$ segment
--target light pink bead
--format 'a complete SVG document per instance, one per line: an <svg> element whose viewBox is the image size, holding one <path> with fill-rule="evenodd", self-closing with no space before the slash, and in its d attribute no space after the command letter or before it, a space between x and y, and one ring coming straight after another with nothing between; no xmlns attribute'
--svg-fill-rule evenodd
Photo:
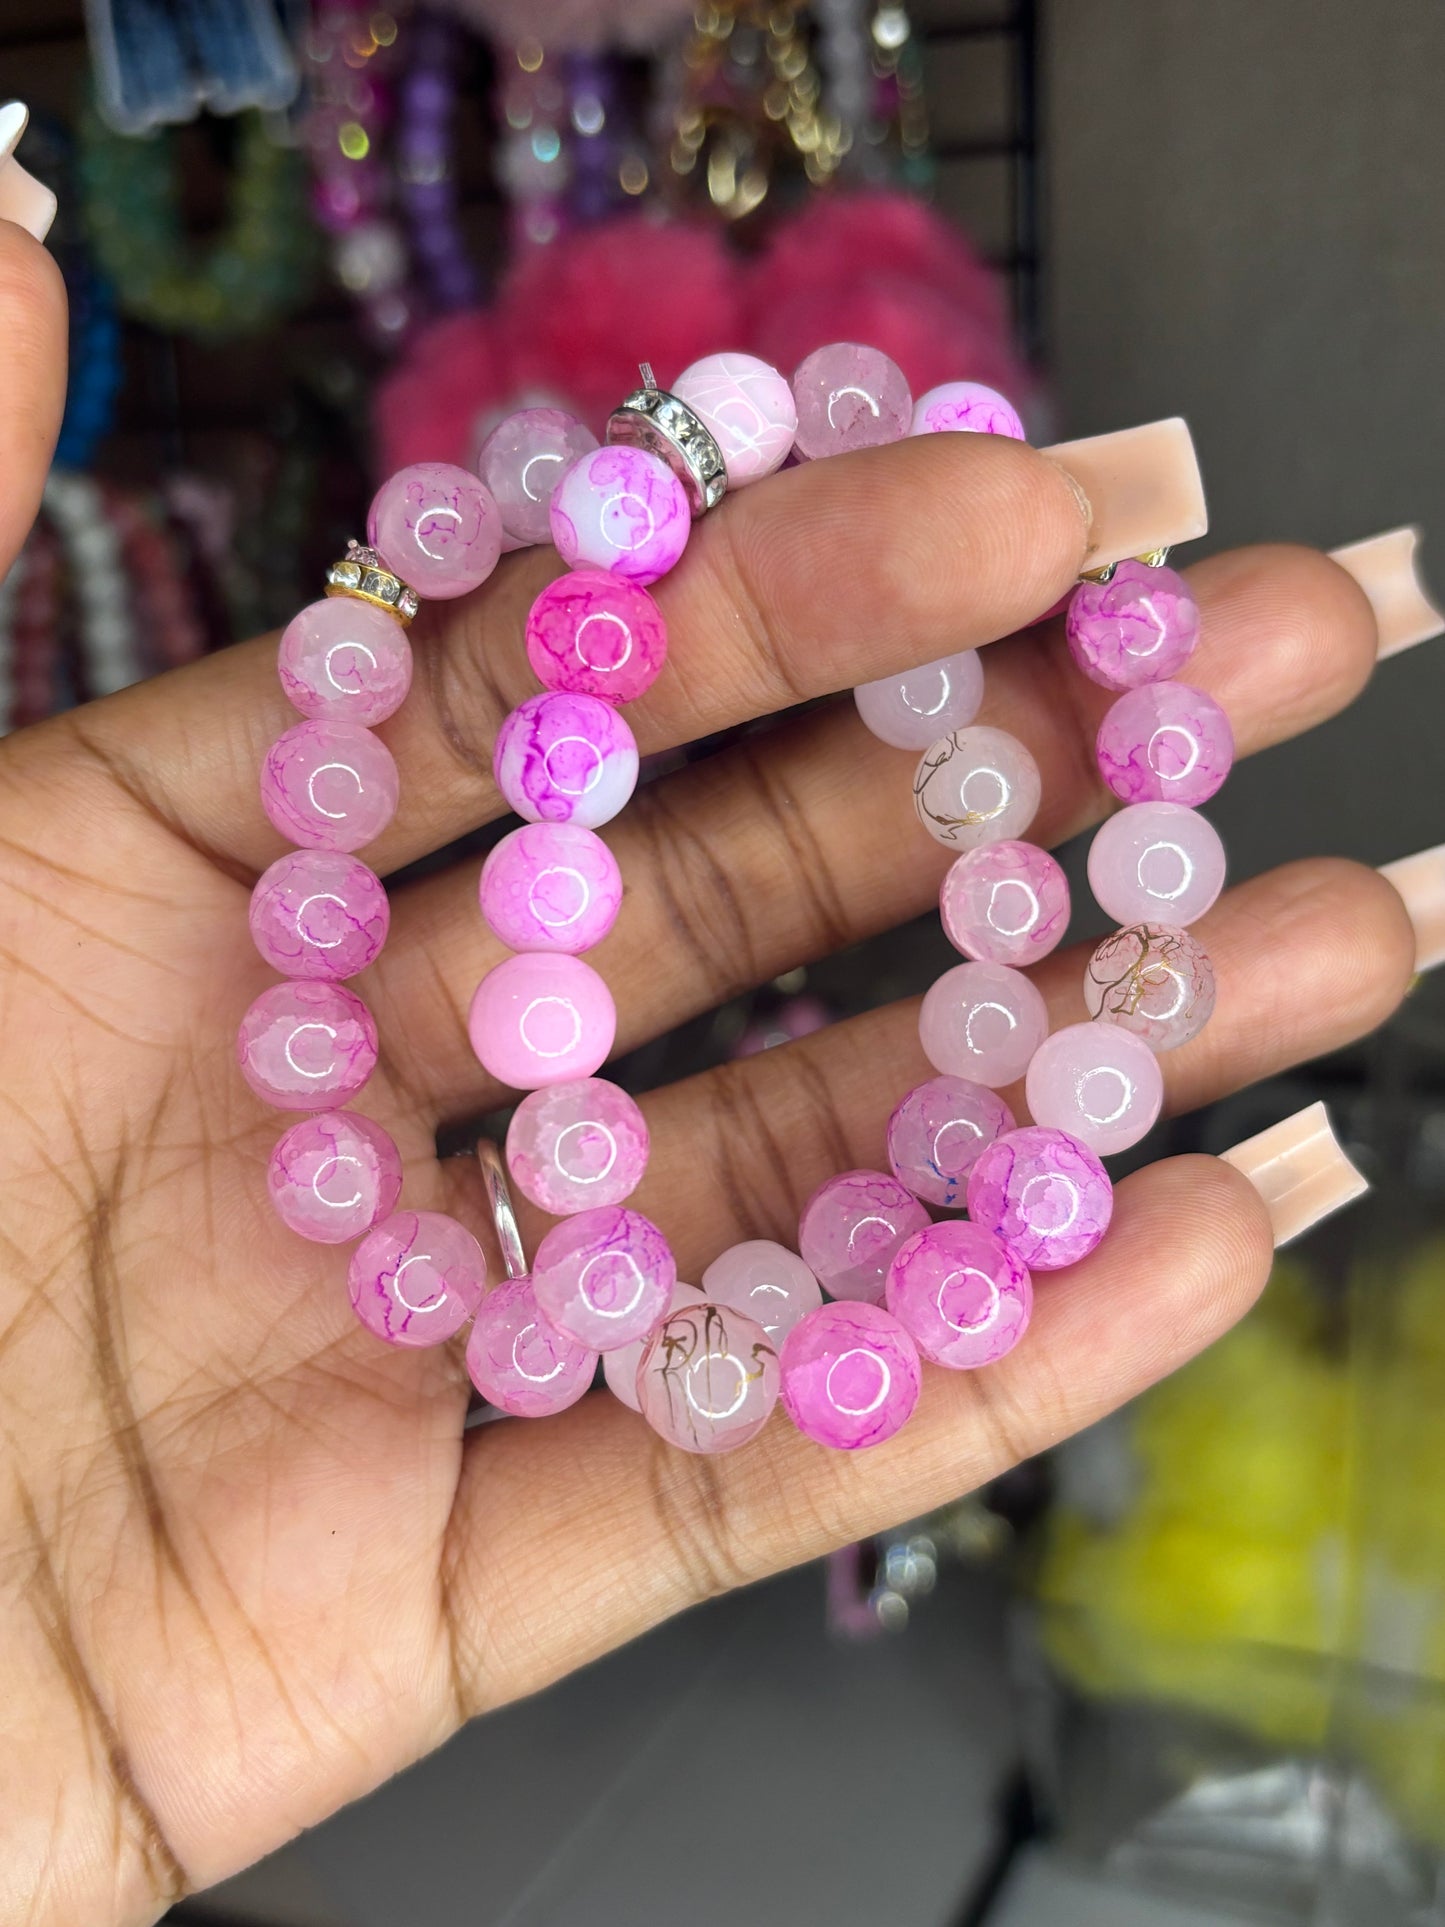
<svg viewBox="0 0 1445 1927"><path fill-rule="evenodd" d="M655 680L667 657L667 631L662 615L651 595L637 584L601 569L579 568L552 581L535 599L526 622L526 646L530 665L540 681L550 690L589 695L617 704L638 699Z"/></svg>
<svg viewBox="0 0 1445 1927"><path fill-rule="evenodd" d="M278 673L284 692L295 707L307 718L342 721L368 726L384 721L400 707L410 688L413 666L411 649L403 622L387 611L353 596L339 595L308 604L284 629L278 651Z"/></svg>
<svg viewBox="0 0 1445 1927"><path fill-rule="evenodd" d="M609 1390L634 1412L639 1411L637 1388L637 1375L643 1352L646 1348L648 1335L630 1344L602 1354L603 1373ZM679 1282L674 1287L668 1313L706 1302L705 1295L695 1287Z"/></svg>
<svg viewBox="0 0 1445 1927"><path fill-rule="evenodd" d="M549 407L532 407L513 412L496 425L481 444L477 459L478 473L497 504L504 532L518 545L536 545L550 540L550 501L562 474L572 463L598 447L597 438L585 424L565 411Z"/></svg>
<svg viewBox="0 0 1445 1927"><path fill-rule="evenodd" d="M586 1078L534 1091L517 1106L508 1129L506 1151L511 1178L527 1198L550 1214L558 1217L621 1203L636 1187L645 1172L649 1153L649 1134L641 1110L628 1094L604 1079Z"/></svg>
<svg viewBox="0 0 1445 1927"><path fill-rule="evenodd" d="M1131 559L1120 562L1110 583L1081 582L1073 593L1066 616L1066 635L1075 663L1087 677L1106 688L1122 691L1175 676L1192 655L1199 637L1199 610L1181 576L1167 567L1151 567Z"/></svg>
<svg viewBox="0 0 1445 1927"><path fill-rule="evenodd" d="M369 1231L352 1256L347 1276L353 1310L364 1326L389 1343L408 1349L440 1344L458 1332L480 1305L486 1283L486 1261L478 1241L460 1223L443 1213L396 1211Z"/></svg>
<svg viewBox="0 0 1445 1927"><path fill-rule="evenodd" d="M1047 1033L1049 1016L1041 994L1028 978L1010 967L983 962L968 962L946 971L925 994L919 1017L919 1036L926 1056L939 1071L998 1089L1022 1078L1033 1055Z"/></svg>
<svg viewBox="0 0 1445 1927"><path fill-rule="evenodd" d="M1125 692L1103 717L1097 734L1096 753L1100 772L1109 788L1126 802L1165 801L1191 806L1207 801L1223 784L1235 759L1232 728L1222 707L1209 694L1177 681L1162 681Z"/></svg>
<svg viewBox="0 0 1445 1927"><path fill-rule="evenodd" d="M752 1239L727 1249L702 1274L702 1292L714 1301L744 1311L758 1323L774 1346L778 1346L800 1319L823 1302L818 1281L800 1257L777 1242Z"/></svg>
<svg viewBox="0 0 1445 1927"><path fill-rule="evenodd" d="M381 554L390 570L427 599L451 599L477 588L493 571L501 553L502 521L498 506L483 481L463 468L440 462L421 462L402 469L385 482L374 497L368 515L368 543Z"/></svg>
<svg viewBox="0 0 1445 1927"><path fill-rule="evenodd" d="M700 418L716 439L724 459L729 488L738 488L778 470L792 448L797 426L797 409L789 383L779 371L753 355L736 352L713 354L689 365L672 385L672 392Z"/></svg>
<svg viewBox="0 0 1445 1927"><path fill-rule="evenodd" d="M513 956L487 973L476 989L467 1021L472 1045L482 1066L502 1084L527 1091L591 1076L609 1056L615 1038L616 1016L614 1001L602 978L580 959L552 952Z"/></svg>
<svg viewBox="0 0 1445 1927"><path fill-rule="evenodd" d="M816 1190L803 1209L799 1226L799 1247L802 1259L826 1291L835 1298L881 1302L889 1264L899 1243L929 1221L927 1211L896 1178L873 1170L853 1170L830 1178Z"/></svg>
<svg viewBox="0 0 1445 1927"><path fill-rule="evenodd" d="M261 772L261 799L265 813L279 832L302 847L351 853L374 840L393 819L400 786L396 764L387 748L372 732L356 724L307 720L286 731L270 748Z"/></svg>
<svg viewBox="0 0 1445 1927"><path fill-rule="evenodd" d="M905 375L889 357L874 348L841 341L817 349L800 364L791 381L798 419L794 447L801 458L816 459L894 442L908 434L912 416L912 398Z"/></svg>
<svg viewBox="0 0 1445 1927"><path fill-rule="evenodd" d="M979 1225L956 1221L932 1225L908 1239L895 1256L887 1283L887 1307L909 1333L924 1358L950 1369L973 1369L993 1363L1013 1349L1028 1327L1033 1297L1030 1272L999 1238Z"/></svg>
<svg viewBox="0 0 1445 1927"><path fill-rule="evenodd" d="M551 1227L537 1248L532 1267L532 1282L538 1305L549 1323L566 1337L599 1353L615 1349L646 1336L666 1313L678 1275L670 1245L655 1225L640 1214L617 1206L585 1210Z"/></svg>
<svg viewBox="0 0 1445 1927"><path fill-rule="evenodd" d="M568 567L597 567L645 586L674 568L686 547L691 525L690 506L682 482L660 458L634 446L614 445L599 448L577 461L561 478L551 500L550 521L552 540Z"/></svg>
<svg viewBox="0 0 1445 1927"><path fill-rule="evenodd" d="M509 947L518 951L553 951L577 954L598 944L614 925L622 900L622 883L617 863L610 850L594 832L572 823L531 823L506 835L487 856L479 878L480 909L490 929Z"/></svg>
<svg viewBox="0 0 1445 1927"><path fill-rule="evenodd" d="M914 801L920 823L936 841L950 848L964 850L1023 835L1036 814L1041 794L1040 774L1033 756L1016 737L990 726L974 725L945 734L924 752L914 778Z"/></svg>
<svg viewBox="0 0 1445 1927"><path fill-rule="evenodd" d="M531 1418L554 1415L579 1401L591 1387L599 1355L558 1333L541 1314L529 1278L503 1280L487 1295L478 1309L466 1349L466 1368L474 1386L494 1407L513 1416Z"/></svg>
<svg viewBox="0 0 1445 1927"><path fill-rule="evenodd" d="M512 809L530 821L572 822L593 829L610 820L625 806L636 786L639 763L636 741L629 726L612 705L592 696L551 693L526 699L503 722L496 741L493 764L496 783Z"/></svg>
<svg viewBox="0 0 1445 1927"><path fill-rule="evenodd" d="M1185 927L1203 916L1217 900L1225 879L1226 862L1222 841L1212 825L1193 810L1173 803L1150 803L1128 806L1106 821L1096 833L1087 858L1088 878L1095 897L1104 912L1122 925L1154 921Z"/></svg>
<svg viewBox="0 0 1445 1927"><path fill-rule="evenodd" d="M978 650L967 650L898 675L860 685L854 690L855 703L866 728L883 742L901 749L926 749L945 735L972 722L983 698L984 674Z"/></svg>
<svg viewBox="0 0 1445 1927"><path fill-rule="evenodd" d="M1154 923L1132 925L1103 940L1091 956L1084 982L1085 1003L1094 1019L1133 1032L1155 1051L1169 1051L1189 1041L1205 1026L1214 1009L1216 990L1214 968L1203 946L1184 928Z"/></svg>
<svg viewBox="0 0 1445 1927"><path fill-rule="evenodd" d="M288 1129L274 1147L268 1166L268 1189L279 1218L295 1233L320 1243L339 1244L358 1237L394 1210L401 1192L403 1173L401 1158L391 1137L370 1119L355 1113L330 1111L302 1119Z"/></svg>
<svg viewBox="0 0 1445 1927"><path fill-rule="evenodd" d="M1113 1212L1112 1184L1094 1152L1065 1131L1043 1126L1028 1126L1002 1136L981 1155L970 1176L967 1198L970 1219L997 1235L1031 1271L1059 1269L1077 1262L1101 1242Z"/></svg>
<svg viewBox="0 0 1445 1927"><path fill-rule="evenodd" d="M1027 1072L1026 1092L1029 1109L1036 1123L1064 1130L1102 1156L1117 1153L1137 1143L1156 1122L1163 1100L1162 1077L1156 1056L1142 1039L1119 1027L1088 1022L1067 1026L1051 1034L1037 1050Z"/></svg>
<svg viewBox="0 0 1445 1927"><path fill-rule="evenodd" d="M941 432L969 432L1000 435L1015 439L1026 439L1024 425L1013 405L1000 393L980 382L954 381L940 384L926 391L914 405L909 433L913 435Z"/></svg>
<svg viewBox="0 0 1445 1927"><path fill-rule="evenodd" d="M944 930L956 948L971 959L1025 967L1050 953L1066 933L1070 915L1070 896L1065 873L1054 858L1036 845L1016 840L1003 840L967 852L955 861L941 885L940 908Z"/></svg>
<svg viewBox="0 0 1445 1927"><path fill-rule="evenodd" d="M320 1111L338 1107L361 1090L375 1067L378 1036L373 1018L361 999L338 983L290 981L272 986L255 999L240 1023L237 1042L239 1068L253 1091L265 1101L283 1110Z"/></svg>
<svg viewBox="0 0 1445 1927"><path fill-rule="evenodd" d="M753 1318L735 1308L706 1300L672 1312L647 1340L637 1372L636 1386L641 1416L664 1439L683 1450L701 1454L715 1454L735 1449L755 1438L766 1423L778 1398L779 1368L776 1350Z"/></svg>
<svg viewBox="0 0 1445 1927"><path fill-rule="evenodd" d="M366 968L381 951L389 931L389 900L379 878L357 858L338 852L304 850L287 853L270 866L257 881L250 900L249 924L258 952L277 970L290 977L324 980L346 979Z"/></svg>
<svg viewBox="0 0 1445 1927"><path fill-rule="evenodd" d="M804 1318L785 1339L780 1359L782 1404L799 1432L823 1445L840 1450L865 1449L893 1437L910 1418L918 1399L922 1372L916 1344L896 1318L881 1306L869 1303L827 1304Z"/></svg>
<svg viewBox="0 0 1445 1927"><path fill-rule="evenodd" d="M991 1088L962 1078L942 1074L914 1088L902 1099L890 1118L887 1134L888 1155L895 1176L918 1198L942 1206L963 1206L967 1177L982 1150L999 1135L1016 1127L1012 1112Z"/></svg>

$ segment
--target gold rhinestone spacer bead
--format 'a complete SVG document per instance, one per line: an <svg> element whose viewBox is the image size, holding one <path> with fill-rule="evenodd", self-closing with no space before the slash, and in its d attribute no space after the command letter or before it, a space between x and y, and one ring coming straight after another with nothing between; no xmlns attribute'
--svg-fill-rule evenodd
<svg viewBox="0 0 1445 1927"><path fill-rule="evenodd" d="M326 574L325 592L329 596L345 595L368 602L395 615L406 625L418 614L420 604L417 593L386 567L384 560L376 550L350 541L345 558L331 565Z"/></svg>

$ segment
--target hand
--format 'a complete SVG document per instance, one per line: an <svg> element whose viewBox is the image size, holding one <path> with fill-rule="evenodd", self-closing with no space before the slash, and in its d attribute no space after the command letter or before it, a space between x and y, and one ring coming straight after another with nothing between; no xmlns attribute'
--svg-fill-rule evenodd
<svg viewBox="0 0 1445 1927"><path fill-rule="evenodd" d="M246 937L247 890L280 847L256 801L262 752L292 718L263 638L0 743L0 1705L1 1919L52 1927L150 1921L178 1894L229 1874L440 1743L468 1716L530 1691L694 1602L940 1504L1103 1415L1209 1343L1248 1307L1270 1267L1271 1229L1259 1197L1231 1167L1201 1156L1160 1162L1122 1183L1110 1237L1090 1260L1043 1283L1027 1343L986 1373L928 1372L919 1413L899 1439L857 1458L818 1449L777 1419L751 1448L717 1461L674 1452L605 1394L552 1420L463 1430L468 1388L458 1351L392 1352L355 1325L344 1285L346 1253L297 1241L271 1216L264 1164L284 1121L251 1097L233 1061L236 1020L270 977ZM1019 443L946 434L777 476L700 524L680 570L661 588L674 654L636 718L644 752L971 645L990 644L987 716L1026 739L1046 775L1040 841L1077 832L1103 810L1089 746L1104 696L1063 667L1055 623L1013 634L1069 590L1085 552L1081 510L1057 469ZM848 702L807 714L645 788L610 832L630 894L600 959L630 1047L747 986L923 910L948 858L913 825L907 758L866 736ZM793 1235L800 1203L825 1174L878 1160L890 1103L923 1074L912 1006L895 1006L650 1096L654 1159L637 1205L661 1220L688 1278L732 1240ZM1363 1033L1391 1012L1412 971L1413 934L1398 896L1369 869L1309 860L1234 888L1201 927L1221 980L1218 1014L1196 1043L1163 1059L1170 1108L1194 1107ZM497 948L480 923L469 864L399 891L389 948L358 985L381 1026L383 1064L361 1100L403 1149L408 1203L485 1219L474 1163L436 1161L436 1127L498 1101L468 1048L462 1013ZM1370 673L1377 641L1369 606L1348 576L1318 554L1273 547L1221 556L1191 572L1206 631L1191 675L1225 702L1245 753L1302 730L1348 703ZM521 646L523 614L553 559L510 558L478 596L422 615L413 696L383 732L403 771L403 806L369 860L385 874L498 814L489 751L501 715L531 688ZM0 567L12 559L37 502L61 390L62 296L44 253L0 223L0 315L11 354L0 423ZM1054 955L1036 974L1057 1013L1078 1014L1079 952Z"/></svg>

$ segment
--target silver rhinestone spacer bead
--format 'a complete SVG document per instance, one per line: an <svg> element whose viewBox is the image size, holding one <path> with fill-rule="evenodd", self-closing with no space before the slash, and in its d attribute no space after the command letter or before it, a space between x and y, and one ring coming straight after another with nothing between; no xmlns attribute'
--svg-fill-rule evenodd
<svg viewBox="0 0 1445 1927"><path fill-rule="evenodd" d="M648 363L642 365L644 386L630 394L613 413L606 426L606 442L640 447L662 459L683 483L694 519L720 503L728 481L722 452L710 430L683 400L655 385Z"/></svg>

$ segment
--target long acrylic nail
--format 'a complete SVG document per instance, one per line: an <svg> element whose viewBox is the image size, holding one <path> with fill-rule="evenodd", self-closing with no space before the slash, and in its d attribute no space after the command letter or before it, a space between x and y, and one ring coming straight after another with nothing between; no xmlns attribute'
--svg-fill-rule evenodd
<svg viewBox="0 0 1445 1927"><path fill-rule="evenodd" d="M1353 577L1367 596L1375 612L1379 640L1377 655L1380 660L1445 633L1445 616L1429 601L1419 575L1417 556L1419 529L1408 525L1331 551L1331 557Z"/></svg>
<svg viewBox="0 0 1445 1927"><path fill-rule="evenodd" d="M24 228L38 241L44 241L58 211L55 194L32 176L14 157L14 152L28 122L28 110L23 103L12 101L0 106L0 218L14 222Z"/></svg>
<svg viewBox="0 0 1445 1927"><path fill-rule="evenodd" d="M1202 480L1189 426L1182 418L1169 418L1121 431L1056 445L1041 451L1064 470L1086 501L1091 512L1087 567L1092 569L1200 537L1209 527Z"/></svg>
<svg viewBox="0 0 1445 1927"><path fill-rule="evenodd" d="M1381 866L1380 872L1396 889L1405 903L1416 936L1416 971L1424 972L1445 962L1445 844Z"/></svg>
<svg viewBox="0 0 1445 1927"><path fill-rule="evenodd" d="M1273 1228L1276 1248L1303 1233L1325 1218L1366 1193L1369 1183L1350 1161L1336 1138L1324 1103L1316 1103L1221 1154L1224 1161L1234 1166L1250 1181L1265 1202Z"/></svg>

